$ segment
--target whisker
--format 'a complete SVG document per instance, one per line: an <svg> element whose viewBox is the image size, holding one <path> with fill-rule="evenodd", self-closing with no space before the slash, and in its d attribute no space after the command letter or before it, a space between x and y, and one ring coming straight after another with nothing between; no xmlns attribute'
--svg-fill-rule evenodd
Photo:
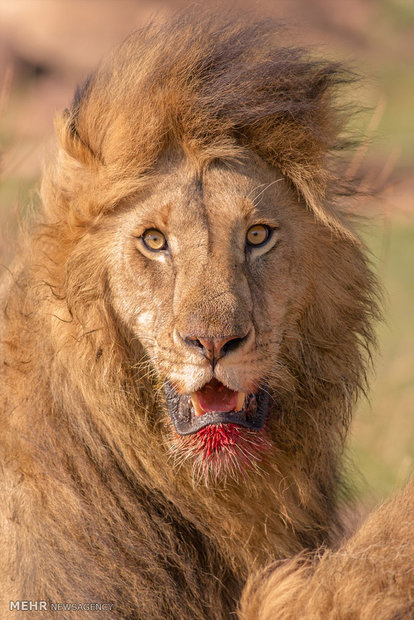
<svg viewBox="0 0 414 620"><path fill-rule="evenodd" d="M253 198L253 202L255 206L258 206L259 203L256 202L264 193L269 188L275 184L280 182L284 180L283 178L279 178L267 184L255 198Z"/></svg>

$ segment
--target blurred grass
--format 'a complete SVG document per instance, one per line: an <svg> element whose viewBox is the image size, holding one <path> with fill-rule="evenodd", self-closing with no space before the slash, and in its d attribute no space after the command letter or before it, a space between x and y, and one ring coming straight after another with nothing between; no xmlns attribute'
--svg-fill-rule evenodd
<svg viewBox="0 0 414 620"><path fill-rule="evenodd" d="M354 460L373 496L380 499L389 495L394 488L402 484L414 467L414 252L414 221L397 218L387 218L380 223L371 226L362 233L372 253L374 265L385 290L385 322L378 326L379 354L377 355L369 400L360 402L354 421L350 449Z"/></svg>
<svg viewBox="0 0 414 620"><path fill-rule="evenodd" d="M397 65L393 64L385 64L377 74L386 102L386 106L384 114L376 140L377 145L384 154L390 151L390 146L398 145L400 151L400 164L411 165L414 159L414 116L413 112L414 96L413 64L401 62Z"/></svg>

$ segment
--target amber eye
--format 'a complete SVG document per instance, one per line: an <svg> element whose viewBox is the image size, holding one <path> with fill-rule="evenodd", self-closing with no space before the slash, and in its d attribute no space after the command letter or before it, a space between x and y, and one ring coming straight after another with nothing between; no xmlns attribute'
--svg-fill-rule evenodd
<svg viewBox="0 0 414 620"><path fill-rule="evenodd" d="M249 228L247 232L246 237L247 245L251 247L256 247L264 245L270 238L272 231L267 225L258 224Z"/></svg>
<svg viewBox="0 0 414 620"><path fill-rule="evenodd" d="M166 238L163 233L156 229L147 229L142 235L142 241L146 248L152 251L161 251L167 249L167 243Z"/></svg>

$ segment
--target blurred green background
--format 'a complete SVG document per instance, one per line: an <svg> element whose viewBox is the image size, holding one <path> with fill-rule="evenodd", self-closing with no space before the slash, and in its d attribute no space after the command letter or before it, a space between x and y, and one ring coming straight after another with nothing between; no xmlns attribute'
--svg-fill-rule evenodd
<svg viewBox="0 0 414 620"><path fill-rule="evenodd" d="M413 172L414 150L414 2L410 0L349 0L345 4L332 0L264 0L260 3L247 0L236 0L230 4L240 12L250 10L265 16L276 16L287 22L289 30L288 40L312 46L317 54L338 58L350 64L366 78L351 94L357 103L367 107L367 112L354 121L359 130L367 134L367 142L355 159L365 187L375 191L376 197L357 206L368 218L360 229L371 251L376 270L385 287L385 323L378 327L380 352L377 357L368 400L361 401L355 416L349 450L350 459L356 464L353 474L361 502L367 504L383 498L404 482L414 467L414 188ZM17 222L36 201L36 189L45 152L50 148L54 113L68 105L75 87L110 48L154 14L163 14L189 3L178 0L0 0L0 263L7 264L13 256Z"/></svg>

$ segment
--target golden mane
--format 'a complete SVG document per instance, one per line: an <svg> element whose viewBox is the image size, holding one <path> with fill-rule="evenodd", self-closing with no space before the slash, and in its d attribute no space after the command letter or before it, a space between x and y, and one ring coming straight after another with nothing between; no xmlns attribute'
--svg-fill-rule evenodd
<svg viewBox="0 0 414 620"><path fill-rule="evenodd" d="M76 92L72 106L57 123L62 146L79 173L79 162L87 170L79 181L84 183L85 198L91 209L89 217L109 208L128 193L135 191L163 152L171 145L179 144L198 162L217 158L242 156L243 147L253 149L272 166L278 166L317 216L335 228L344 226L337 208L333 208L333 196L344 186L338 166L328 163L345 144L338 136L344 120L336 102L337 86L353 81L353 75L338 63L312 59L306 50L280 45L281 30L272 20L249 24L206 14L195 17L195 12L182 15L162 26L154 24L131 36ZM59 161L56 180L64 192L66 174L69 180L69 192L73 192L73 175L68 161Z"/></svg>
<svg viewBox="0 0 414 620"><path fill-rule="evenodd" d="M343 488L341 462L343 445L353 405L365 382L370 348L374 341L372 323L378 315L376 282L360 244L335 199L342 176L334 155L341 147L341 115L335 103L338 86L351 78L339 64L311 59L306 51L278 44L279 32L272 22L248 24L232 19L184 14L164 26L154 24L134 34L78 89L71 107L57 119L58 151L45 172L42 185L43 207L10 282L2 330L1 451L5 472L1 490L6 538L0 549L0 582L5 583L5 601L18 598L42 600L113 600L117 618L226 618L235 610L249 572L269 562L337 541L341 527L336 508ZM250 151L280 171L315 225L316 236L310 260L303 267L311 284L299 307L293 309L271 380L281 413L277 429L269 430L272 448L264 455L260 470L247 471L244 477L207 486L195 483L188 468L174 469L163 427L165 404L156 373L144 346L116 316L109 270L111 258L106 227L115 220L130 196L139 197L160 178L160 161L177 147L196 169L215 161L242 162ZM17 581L10 576L18 569Z"/></svg>

